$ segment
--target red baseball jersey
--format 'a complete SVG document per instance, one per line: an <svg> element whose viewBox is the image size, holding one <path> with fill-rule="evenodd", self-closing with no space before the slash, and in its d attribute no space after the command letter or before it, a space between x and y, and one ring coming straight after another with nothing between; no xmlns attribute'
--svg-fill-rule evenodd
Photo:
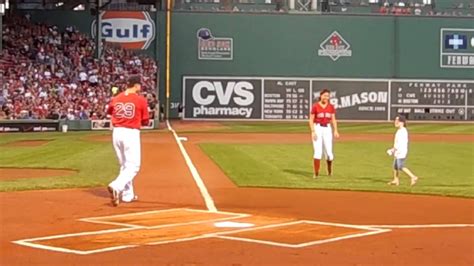
<svg viewBox="0 0 474 266"><path fill-rule="evenodd" d="M325 125L330 123L332 119L332 115L335 114L335 109L333 105L329 103L324 107L322 107L318 102L312 105L311 114L315 115L314 122L314 123L321 124Z"/></svg>
<svg viewBox="0 0 474 266"><path fill-rule="evenodd" d="M147 102L145 98L134 93L130 93L122 92L113 98L110 103L108 107L107 113L112 116L112 125L115 127L121 127L135 129L140 129L142 125L148 125L149 119L148 107Z"/></svg>

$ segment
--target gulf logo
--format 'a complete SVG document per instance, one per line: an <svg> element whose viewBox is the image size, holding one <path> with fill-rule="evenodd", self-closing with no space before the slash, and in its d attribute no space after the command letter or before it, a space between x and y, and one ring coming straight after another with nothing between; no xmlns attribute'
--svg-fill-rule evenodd
<svg viewBox="0 0 474 266"><path fill-rule="evenodd" d="M147 49L151 43L155 38L155 32L156 30L155 25L148 12L122 11L106 11L101 13L101 33L106 42L118 44L127 49ZM91 30L92 36L95 37L96 29L96 21L92 22Z"/></svg>

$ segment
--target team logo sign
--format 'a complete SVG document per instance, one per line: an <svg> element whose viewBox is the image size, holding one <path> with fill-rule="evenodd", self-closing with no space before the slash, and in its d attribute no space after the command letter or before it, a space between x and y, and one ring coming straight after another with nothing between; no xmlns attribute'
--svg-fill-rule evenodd
<svg viewBox="0 0 474 266"><path fill-rule="evenodd" d="M338 60L341 57L352 57L352 51L350 48L350 44L336 31L332 32L320 45L320 49L318 51L318 56L325 56L329 57L334 61Z"/></svg>
<svg viewBox="0 0 474 266"><path fill-rule="evenodd" d="M233 38L214 37L211 32L209 28L202 28L197 31L198 45L198 60L233 60Z"/></svg>
<svg viewBox="0 0 474 266"><path fill-rule="evenodd" d="M441 31L440 58L440 66L443 68L474 68L474 29L455 29L443 28Z"/></svg>
<svg viewBox="0 0 474 266"><path fill-rule="evenodd" d="M445 47L446 49L457 50L462 50L467 49L467 36L462 34L447 34L444 36L445 42Z"/></svg>
<svg viewBox="0 0 474 266"><path fill-rule="evenodd" d="M106 42L118 44L127 49L147 49L155 38L155 32L156 30L155 25L148 12L134 12L106 11L101 13L101 36ZM95 37L96 31L96 20L92 24L92 36Z"/></svg>

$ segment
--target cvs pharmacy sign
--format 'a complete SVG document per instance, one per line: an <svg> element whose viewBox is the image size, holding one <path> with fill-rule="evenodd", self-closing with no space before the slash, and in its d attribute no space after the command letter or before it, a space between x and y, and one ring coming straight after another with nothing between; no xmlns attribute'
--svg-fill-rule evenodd
<svg viewBox="0 0 474 266"><path fill-rule="evenodd" d="M226 106L232 101L240 106L248 106L252 104L254 100L254 96L253 92L254 88L250 82L244 81L237 82L235 81L230 81L225 84L221 81L200 81L194 85L192 90L193 98L198 104L203 105L208 105L212 104L216 102L220 105ZM207 92L205 97L203 95L204 89Z"/></svg>
<svg viewBox="0 0 474 266"><path fill-rule="evenodd" d="M200 119L214 118L219 119L245 119L260 118L261 114L261 81L252 79L234 79L214 78L184 78L184 98L185 118Z"/></svg>
<svg viewBox="0 0 474 266"><path fill-rule="evenodd" d="M122 11L106 11L101 13L101 36L106 42L118 44L127 49L147 49L155 38L156 27L148 12ZM95 37L96 29L96 21L92 22L91 32L93 37Z"/></svg>

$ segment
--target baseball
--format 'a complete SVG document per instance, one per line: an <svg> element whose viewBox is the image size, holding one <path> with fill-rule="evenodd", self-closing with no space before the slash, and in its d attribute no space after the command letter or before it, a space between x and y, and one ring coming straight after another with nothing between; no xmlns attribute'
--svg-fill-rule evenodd
<svg viewBox="0 0 474 266"><path fill-rule="evenodd" d="M393 154L393 149L389 149L385 152L390 156L394 155Z"/></svg>
<svg viewBox="0 0 474 266"><path fill-rule="evenodd" d="M117 93L119 89L118 87L112 87L112 89L111 90L113 95L117 94Z"/></svg>

